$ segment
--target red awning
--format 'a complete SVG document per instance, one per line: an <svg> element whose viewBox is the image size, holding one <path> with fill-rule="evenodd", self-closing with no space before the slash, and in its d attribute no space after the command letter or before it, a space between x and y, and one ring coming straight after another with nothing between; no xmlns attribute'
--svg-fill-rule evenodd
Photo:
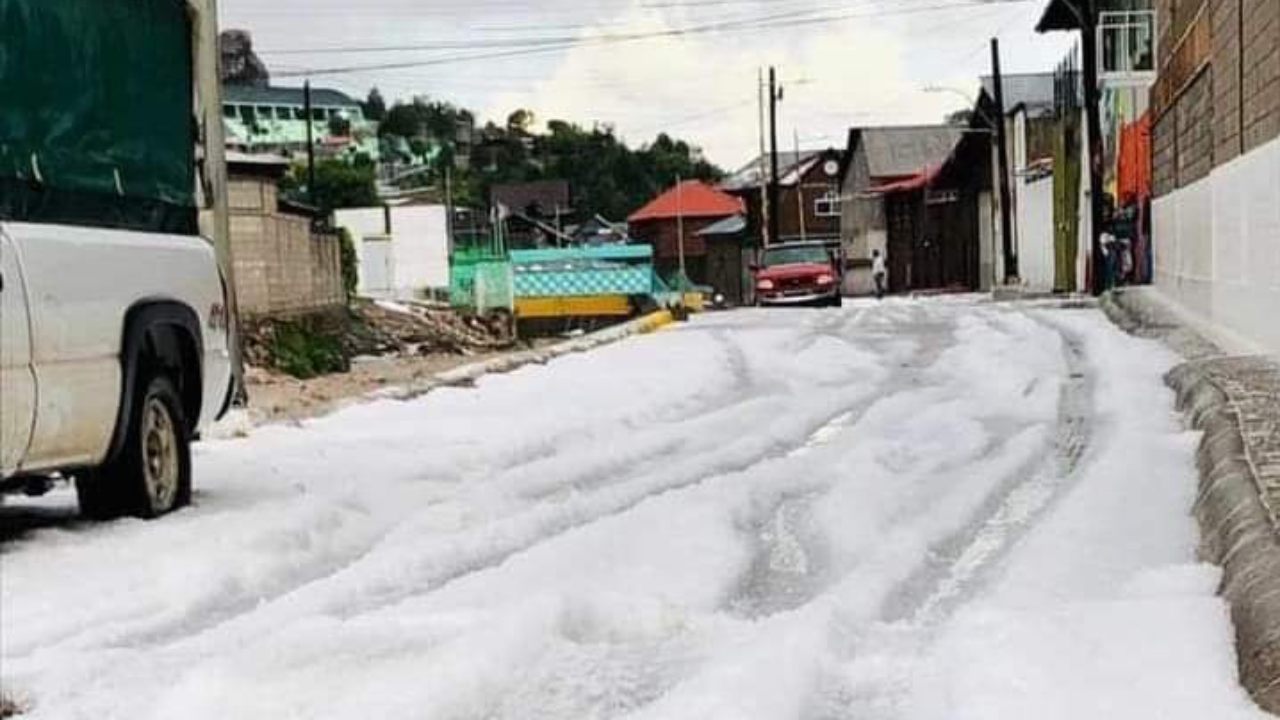
<svg viewBox="0 0 1280 720"><path fill-rule="evenodd" d="M867 192L871 194L887 194L916 191L924 189L933 183L941 173L943 165L929 166L915 175L907 178L871 187Z"/></svg>

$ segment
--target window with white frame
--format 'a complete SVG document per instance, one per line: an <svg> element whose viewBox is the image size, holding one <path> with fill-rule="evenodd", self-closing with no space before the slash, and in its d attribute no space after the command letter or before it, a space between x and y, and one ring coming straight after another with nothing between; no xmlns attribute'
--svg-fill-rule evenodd
<svg viewBox="0 0 1280 720"><path fill-rule="evenodd" d="M841 201L839 193L837 191L829 189L814 201L815 215L818 217L839 217L841 214Z"/></svg>
<svg viewBox="0 0 1280 720"><path fill-rule="evenodd" d="M1098 30L1099 38L1098 47L1100 68L1103 78L1113 80L1149 76L1154 75L1156 70L1156 44L1155 25L1156 15L1154 10L1105 11L1100 13Z"/></svg>

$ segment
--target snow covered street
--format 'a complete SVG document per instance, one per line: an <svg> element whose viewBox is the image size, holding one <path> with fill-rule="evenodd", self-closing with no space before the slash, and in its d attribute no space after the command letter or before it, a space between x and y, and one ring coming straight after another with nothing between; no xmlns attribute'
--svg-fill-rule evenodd
<svg viewBox="0 0 1280 720"><path fill-rule="evenodd" d="M5 502L3 522L40 525L0 545L0 671L6 691L26 700L31 718L591 718L983 720L1138 718L1233 720L1264 717L1238 686L1230 620L1215 592L1219 572L1196 562L1194 434L1185 432L1161 377L1177 359L1159 345L1125 336L1095 310L1000 304L968 298L851 303L842 310L741 311L697 317L687 325L409 401L371 403L297 426L262 427L246 438L196 446L196 505L162 521L89 524L74 519L74 493Z"/></svg>

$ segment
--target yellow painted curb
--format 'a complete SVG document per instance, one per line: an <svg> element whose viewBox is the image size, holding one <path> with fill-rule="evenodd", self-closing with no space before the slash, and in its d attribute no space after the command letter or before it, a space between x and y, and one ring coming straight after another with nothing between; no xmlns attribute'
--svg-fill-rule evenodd
<svg viewBox="0 0 1280 720"><path fill-rule="evenodd" d="M646 334L654 332L667 326L675 323L675 316L668 310L661 310L642 317L638 321L638 332L642 334Z"/></svg>

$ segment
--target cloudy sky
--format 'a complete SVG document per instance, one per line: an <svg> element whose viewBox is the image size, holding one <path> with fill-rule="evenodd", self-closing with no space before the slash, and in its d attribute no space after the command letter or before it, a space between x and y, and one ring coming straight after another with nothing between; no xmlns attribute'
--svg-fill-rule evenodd
<svg viewBox="0 0 1280 720"><path fill-rule="evenodd" d="M532 108L540 121L560 118L584 124L611 123L632 145L647 142L663 129L701 146L709 159L731 170L747 162L758 149L757 74L760 66L775 65L786 91L778 122L787 148L797 133L804 147L842 146L848 126L932 122L966 103L960 92L924 92L931 84L971 94L989 65L988 38L1001 37L1006 72L1051 70L1067 50L1071 37L1035 35L1032 29L1047 0L221 0L223 28L247 28L279 84L299 84L309 72L315 85L335 87L361 97L375 85L390 99L423 94L475 109L483 119L501 119L518 107Z"/></svg>

